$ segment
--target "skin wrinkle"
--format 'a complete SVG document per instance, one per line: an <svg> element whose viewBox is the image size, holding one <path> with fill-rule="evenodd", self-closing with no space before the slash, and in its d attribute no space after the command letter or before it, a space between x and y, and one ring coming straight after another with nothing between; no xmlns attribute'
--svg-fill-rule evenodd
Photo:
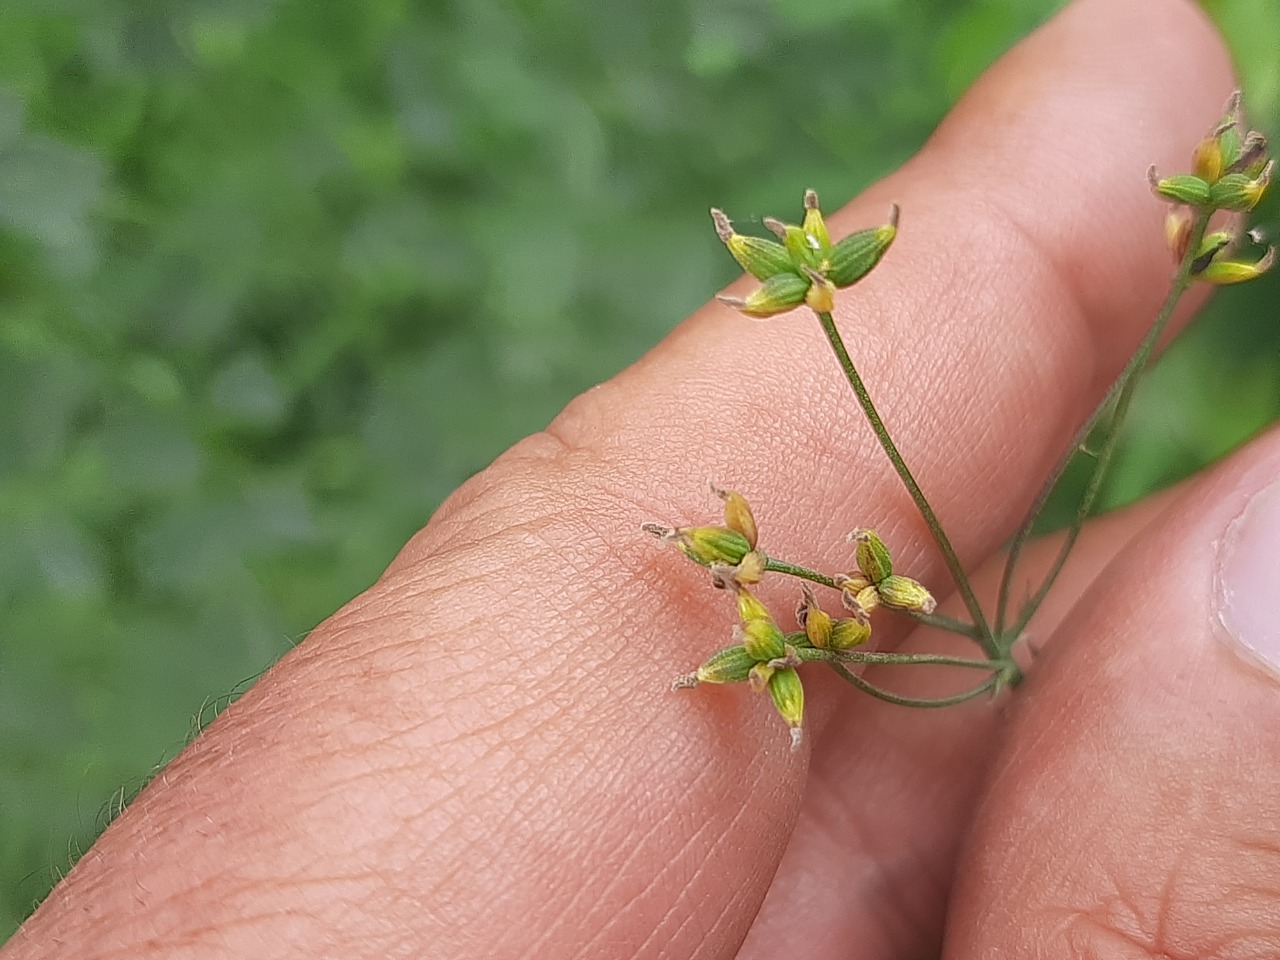
<svg viewBox="0 0 1280 960"><path fill-rule="evenodd" d="M625 902L635 903L642 902L649 888L658 888L663 885L664 875L684 859L681 855L700 846L704 833L710 829L709 825L704 825L690 834L687 841L677 854L659 868L640 891L638 895ZM583 956L591 956L593 947L612 930L615 925L628 920L625 909L603 919L594 935L581 944L580 951ZM668 938L662 936L663 923L677 911L675 905L664 913L662 918L652 926L650 933L636 951L636 955L642 955L646 945L657 937L666 943ZM641 856L641 845L637 844L624 866ZM619 872L605 888L606 895L614 890L621 874ZM710 844L711 853L724 834L713 834ZM642 840L657 832L656 826ZM543 942L550 941L548 936Z"/></svg>
<svg viewBox="0 0 1280 960"><path fill-rule="evenodd" d="M663 935L662 924L668 917L697 914L695 910L679 909L684 906L689 890L697 889L692 881L684 886L676 900L664 914L662 922L654 924L634 954L638 958L645 956L652 944L657 944L656 951L652 956L665 957L673 946ZM725 829L714 833L706 856L701 858L699 867L693 873L694 878L704 872L706 863L717 862L713 855L718 848L733 841L740 825L750 811L745 807L739 806ZM773 845L780 848L790 827L790 822L778 823ZM660 885L664 873L671 869L671 864L683 859L677 856L663 866L651 882L651 886ZM752 823L742 825L742 830L749 830L755 842L764 842L769 837L760 837L760 831L751 829L757 825ZM692 836L684 849L693 849ZM793 819L795 810L793 805L789 819ZM589 951L584 951L584 956L590 956ZM684 928L682 922L677 930ZM718 951L713 956L720 955Z"/></svg>
<svg viewBox="0 0 1280 960"><path fill-rule="evenodd" d="M677 859L676 857L678 863L679 859L677 856Z"/></svg>
<svg viewBox="0 0 1280 960"><path fill-rule="evenodd" d="M683 847L663 864L661 868L646 884L650 887L661 887L665 880L665 874L673 869L682 870L686 859L683 855L684 851L701 847L703 835L710 830L712 839L710 852L697 860L705 863L715 848L734 832L733 828L741 814L741 809L725 830L713 830L710 823L700 824L698 828L689 834ZM582 956L592 956L591 947L608 933L611 923L627 920L624 912L609 915L595 935L577 949ZM662 831L665 823L660 819L651 826L635 845L627 862L643 856L644 841ZM611 891L619 878L625 876L625 870L618 870L603 890L594 890L601 902L607 902ZM540 937L538 943L551 943L558 930L553 928ZM643 901L643 892L638 896L634 896L622 901L634 904ZM708 766L699 775L699 779L709 779L712 772ZM652 937L660 934L660 924L654 926ZM690 886L692 877L688 877L684 886ZM729 803L732 798L725 795L724 800ZM642 955L643 951L638 949L636 956ZM583 884L586 889L590 884Z"/></svg>
<svg viewBox="0 0 1280 960"><path fill-rule="evenodd" d="M1099 960L1124 960L1131 957L1135 960L1195 960L1181 955L1153 951L1140 937L1135 937L1116 929L1087 912L1076 912L1065 932L1066 945L1072 950L1070 955ZM1122 954L1117 951L1121 946L1129 948Z"/></svg>

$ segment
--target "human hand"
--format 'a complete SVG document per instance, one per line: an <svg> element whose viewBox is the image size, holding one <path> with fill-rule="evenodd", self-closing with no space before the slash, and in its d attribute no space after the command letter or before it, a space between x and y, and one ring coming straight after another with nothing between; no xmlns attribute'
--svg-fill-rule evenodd
<svg viewBox="0 0 1280 960"><path fill-rule="evenodd" d="M980 702L934 713L887 706L811 671L806 749L794 754L770 706L741 687L673 694L668 683L725 642L732 604L638 531L642 521L696 522L707 516L706 478L731 484L752 499L768 550L838 569L849 561L833 517L879 529L911 571L937 589L945 577L920 523L862 420L815 324L800 312L757 325L716 304L692 317L638 364L572 403L545 433L523 441L457 492L371 589L314 631L154 780L2 951L3 960L56 957L767 957L918 957L945 945L946 956L1276 956L1280 942L1280 680L1232 653L1219 618L1223 590L1234 590L1224 617L1240 635L1280 645L1266 610L1279 556L1252 523L1279 509L1280 437L1271 434L1177 493L1093 525L1034 629L1048 639L1026 683L1002 707ZM1172 274L1145 168L1182 169L1234 84L1220 42L1186 0L1082 0L990 70L917 157L833 218L837 234L879 221L891 200L903 204L903 231L874 276L839 298L836 313L898 440L968 563L980 566L1009 534L1059 450L1140 339ZM870 671L892 689L925 696L958 689L968 678L939 670ZM908 634L883 623L880 644L909 650L968 651L937 632Z"/></svg>

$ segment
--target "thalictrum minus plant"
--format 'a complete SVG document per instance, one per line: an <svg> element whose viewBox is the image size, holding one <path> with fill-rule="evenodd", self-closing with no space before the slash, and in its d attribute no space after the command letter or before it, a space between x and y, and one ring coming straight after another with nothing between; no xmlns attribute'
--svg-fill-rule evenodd
<svg viewBox="0 0 1280 960"><path fill-rule="evenodd" d="M689 559L708 569L713 587L736 593L738 616L729 644L709 656L697 670L674 681L677 688L743 682L768 695L791 732L793 750L802 743L804 696L799 669L820 661L865 693L904 706L940 708L1017 685L1023 674L1011 653L1054 583L1098 497L1137 384L1180 299L1197 279L1216 284L1243 283L1272 267L1276 253L1256 231L1245 231L1238 220L1256 206L1270 184L1274 165L1264 135L1242 129L1238 92L1229 100L1221 122L1194 148L1191 172L1160 178L1152 167L1148 175L1154 194L1172 205L1166 218L1165 241L1177 264L1170 290L1144 338L1047 478L1009 544L994 610L988 617L940 520L884 424L832 317L836 294L866 277L888 251L898 232L899 210L893 206L885 223L832 242L815 191L805 191L800 225L764 219L776 240L740 235L722 210L710 211L716 232L740 266L761 283L747 298L719 298L750 317L767 318L805 306L815 314L870 427L918 509L948 569L969 619L939 615L933 595L923 584L895 569L891 550L872 529L851 532L853 570L829 575L768 554L760 547L756 521L747 500L737 491L711 488L724 503L723 524L679 528L647 523L644 530L678 546ZM1080 503L1045 576L1016 603L1013 593L1022 553L1050 495L1073 457L1082 452L1094 460ZM916 698L899 695L868 682L852 669L867 663L964 666L987 674L980 683L945 698ZM883 610L965 636L974 642L980 657L888 653L862 649L872 636L872 620ZM752 589L768 573L802 580L795 632L784 632ZM822 608L810 583L838 594L839 617ZM1239 255L1249 245L1266 247L1256 256ZM1211 232L1211 223L1222 212L1229 221Z"/></svg>

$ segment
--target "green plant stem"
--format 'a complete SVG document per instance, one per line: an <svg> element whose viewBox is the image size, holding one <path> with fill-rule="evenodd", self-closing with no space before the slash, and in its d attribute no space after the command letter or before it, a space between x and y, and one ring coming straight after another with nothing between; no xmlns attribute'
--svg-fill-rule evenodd
<svg viewBox="0 0 1280 960"><path fill-rule="evenodd" d="M956 705L975 698L989 691L995 691L1000 681L999 675L994 675L975 687L952 696L940 698L917 698L895 694L871 683L851 671L840 662L831 661L830 666L844 679L862 691L876 698L896 705L923 708L938 708Z"/></svg>
<svg viewBox="0 0 1280 960"><path fill-rule="evenodd" d="M1039 608L1061 571L1098 497L1109 465L1117 448L1121 430L1138 384L1159 339L1166 328L1180 300L1193 283L1192 267L1208 224L1210 213L1202 211L1194 221L1187 247L1170 288L1153 324L1091 420L1096 422L1114 392L1115 404L1091 474L1076 512L1051 567L1040 586L1022 607L1016 623L1006 636L1001 630L1001 645L1005 650L1019 637ZM1036 498L1036 511L1024 523L1015 542L1019 554L1048 496L1047 492ZM1001 604L1006 603L1016 557L1012 544L1001 585ZM1004 610L1002 606L997 612L997 624ZM1062 474L1060 470L1051 478L1054 482Z"/></svg>
<svg viewBox="0 0 1280 960"><path fill-rule="evenodd" d="M816 312L821 325L844 373L854 392L873 431L928 527L942 555L973 622L978 635L977 640L986 652L994 657L999 656L1000 651L966 573L956 553L930 504L897 448L882 420L847 350L830 311Z"/></svg>
<svg viewBox="0 0 1280 960"><path fill-rule="evenodd" d="M982 635L977 626L944 614L887 608L906 616L921 624L964 636L982 644Z"/></svg>
<svg viewBox="0 0 1280 960"><path fill-rule="evenodd" d="M925 653L921 654L855 650L830 650L812 647L799 647L796 652L803 660L886 665L927 665L950 666L999 672L1008 672L1013 665L1013 661L1006 659L994 660Z"/></svg>
<svg viewBox="0 0 1280 960"><path fill-rule="evenodd" d="M764 568L766 572L776 572L806 580L834 589L839 589L834 579L818 572L771 557L766 557L766 563Z"/></svg>
<svg viewBox="0 0 1280 960"><path fill-rule="evenodd" d="M946 615L937 613L928 614L920 612L884 607L907 616L923 624L967 637L976 641L981 636L974 625ZM766 557L765 572L776 572L806 580L834 589L840 589L833 578L807 568L778 560L772 557Z"/></svg>
<svg viewBox="0 0 1280 960"><path fill-rule="evenodd" d="M995 622L995 630L998 638L1003 637L1007 620L1008 603L1014 574L1022 552L1051 495L1056 488L1067 468L1082 449L1094 429L1114 400L1124 380L1123 371L1110 385L1103 399L1076 432L1045 481L1011 541L1003 570L999 589Z"/></svg>

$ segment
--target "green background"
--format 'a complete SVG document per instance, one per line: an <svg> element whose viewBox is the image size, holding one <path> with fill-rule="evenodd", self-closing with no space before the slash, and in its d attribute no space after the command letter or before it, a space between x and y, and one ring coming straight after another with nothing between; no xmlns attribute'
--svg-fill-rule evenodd
<svg viewBox="0 0 1280 960"><path fill-rule="evenodd" d="M451 489L521 435L544 425L568 398L633 360L737 271L711 233L705 209L792 212L799 188L814 185L832 208L907 158L981 69L1051 12L1050 0L668 0L604 4L588 0L150 0L9 0L0 17L0 942L151 772L313 625L369 583ZM1226 293L1144 387L1110 502L1123 501L1187 473L1269 422L1280 409L1279 274ZM1209 5L1241 57L1254 124L1280 135L1280 20L1274 0L1220 0ZM1257 219L1276 226L1275 197Z"/></svg>

